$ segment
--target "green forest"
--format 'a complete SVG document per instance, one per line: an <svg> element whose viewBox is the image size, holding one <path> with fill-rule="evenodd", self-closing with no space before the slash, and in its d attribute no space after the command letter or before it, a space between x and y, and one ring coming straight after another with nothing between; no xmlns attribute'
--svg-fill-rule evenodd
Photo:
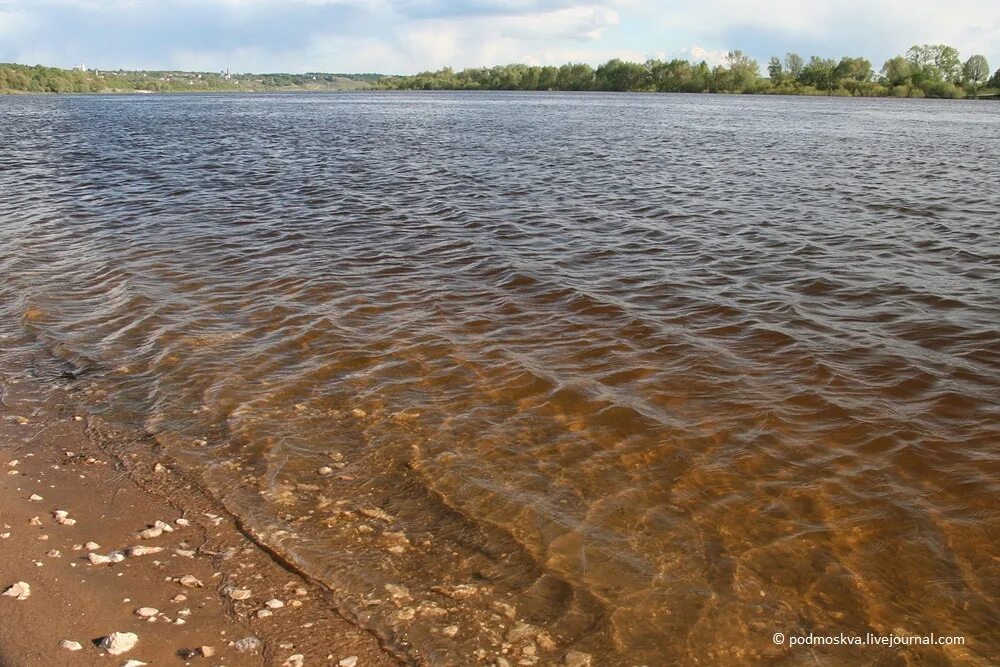
<svg viewBox="0 0 1000 667"><path fill-rule="evenodd" d="M559 66L537 66L518 64L454 71L450 68L406 76L371 74L242 74L163 71L125 71L69 70L39 66L0 64L0 91L42 93L269 91L276 92L374 90L526 90L719 93L957 98L970 97L998 97L1000 93L1000 68L991 77L989 64L983 55L974 55L963 61L957 48L939 45L914 45L904 54L891 58L876 72L869 59L845 56L838 60L813 56L806 59L795 53L772 57L764 67L737 49L728 53L725 64L712 67L703 61L695 63L680 59L639 63L614 59L594 68L586 64L572 63Z"/></svg>
<svg viewBox="0 0 1000 667"><path fill-rule="evenodd" d="M996 96L1000 87L1000 69L990 77L989 63L983 55L974 55L963 62L956 48L944 45L918 45L909 49L906 54L888 59L877 74L869 60L859 57L843 57L839 61L812 55L808 60L795 53L772 57L762 71L760 64L740 51L729 51L725 64L711 67L704 61L695 63L680 59L668 61L650 60L642 64L614 59L595 68L585 64L569 64L561 66L531 66L519 64L454 71L449 68L410 76L385 77L376 82L376 87L393 89L532 90L727 93L958 98L969 96Z"/></svg>

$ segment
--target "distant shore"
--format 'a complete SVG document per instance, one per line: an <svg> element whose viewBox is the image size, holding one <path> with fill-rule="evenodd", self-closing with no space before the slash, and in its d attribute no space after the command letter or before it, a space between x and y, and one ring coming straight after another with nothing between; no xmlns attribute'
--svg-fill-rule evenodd
<svg viewBox="0 0 1000 667"><path fill-rule="evenodd" d="M1000 98L1000 68L993 75L986 57L976 53L963 62L957 48L942 44L913 45L906 53L889 59L877 70L867 58L845 56L837 60L813 55L806 59L795 53L771 57L763 71L759 63L740 50L729 51L721 63L650 59L643 63L612 59L594 68L586 63L569 63L559 66L513 64L455 70L449 67L410 75L389 75L374 73L246 73L163 70L113 70L87 69L82 65L72 70L0 62L0 91L71 93L133 92L240 92L251 93L363 91L372 90L451 90L722 93L854 97Z"/></svg>
<svg viewBox="0 0 1000 667"><path fill-rule="evenodd" d="M106 665L105 653L152 664L168 664L180 658L212 658L198 664L337 665L365 667L400 664L371 635L338 615L323 590L282 567L238 530L236 523L168 466L130 457L127 466L87 438L92 422L68 405L44 400L30 381L7 380L2 383L0 430L0 592L10 591L0 598L0 665ZM117 637L116 649L99 645L105 637Z"/></svg>

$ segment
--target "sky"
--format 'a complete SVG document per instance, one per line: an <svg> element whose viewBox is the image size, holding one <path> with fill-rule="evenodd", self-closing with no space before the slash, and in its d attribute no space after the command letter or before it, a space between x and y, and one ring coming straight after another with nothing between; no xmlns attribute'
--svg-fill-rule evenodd
<svg viewBox="0 0 1000 667"><path fill-rule="evenodd" d="M987 57L994 72L1000 65L1000 0L698 0L694 2L671 0L0 0L0 61L68 67L79 65L103 69L174 69L245 72L372 72L407 74L449 66L459 68L520 62L532 64L599 63L615 57L638 61L650 58L682 58L720 63L729 49L741 49L764 64L768 57L792 51L837 58L847 55L868 57L878 69L885 60L917 43L946 43L958 48L964 59L977 52Z"/></svg>

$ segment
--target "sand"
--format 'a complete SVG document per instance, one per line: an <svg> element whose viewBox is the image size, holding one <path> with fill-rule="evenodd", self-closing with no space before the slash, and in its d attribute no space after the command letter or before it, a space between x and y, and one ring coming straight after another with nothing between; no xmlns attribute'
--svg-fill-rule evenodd
<svg viewBox="0 0 1000 667"><path fill-rule="evenodd" d="M354 656L358 667L402 664L372 635L337 613L336 604L322 588L289 571L240 532L238 525L176 471L136 456L121 460L97 447L87 436L89 417L74 414L71 403L55 401L28 382L4 382L0 413L0 592L21 581L29 584L31 594L24 598L0 596L0 666L11 667L34 665L125 665L130 659L151 664L244 665L350 665ZM112 657L98 645L101 639L116 632L137 634L138 642L129 651ZM90 564L87 543L100 545L92 553L112 557L135 546L162 548L159 552L128 556L116 563ZM138 534L156 525L159 520L174 530L152 530L144 540ZM204 586L187 587L178 580L191 576ZM59 645L64 639L81 645L75 652ZM240 652L234 644L249 637L260 640L241 642L251 650Z"/></svg>

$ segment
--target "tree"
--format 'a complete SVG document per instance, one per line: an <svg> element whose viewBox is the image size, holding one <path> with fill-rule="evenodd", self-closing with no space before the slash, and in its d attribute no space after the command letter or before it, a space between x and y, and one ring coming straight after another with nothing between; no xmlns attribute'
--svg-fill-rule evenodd
<svg viewBox="0 0 1000 667"><path fill-rule="evenodd" d="M598 89L610 91L639 91L648 89L650 79L648 70L646 65L621 60L616 58L599 66L595 73L595 83Z"/></svg>
<svg viewBox="0 0 1000 667"><path fill-rule="evenodd" d="M853 58L844 56L835 68L834 73L836 79L849 79L855 82L865 82L869 81L873 78L874 74L870 61L862 57Z"/></svg>
<svg viewBox="0 0 1000 667"><path fill-rule="evenodd" d="M790 52L786 54L785 61L785 68L793 79L798 80L800 77L804 68L804 62L802 57L796 53Z"/></svg>
<svg viewBox="0 0 1000 667"><path fill-rule="evenodd" d="M818 89L824 89L829 92L832 91L834 80L834 73L837 65L835 61L831 59L824 59L817 56L810 56L810 62L803 69L800 79L803 83L810 85Z"/></svg>
<svg viewBox="0 0 1000 667"><path fill-rule="evenodd" d="M1000 88L1000 68L994 73L992 78L986 84L991 87Z"/></svg>
<svg viewBox="0 0 1000 667"><path fill-rule="evenodd" d="M784 71L782 62L778 57L774 56L770 58L767 69L769 77L775 85L779 85L782 83L784 76Z"/></svg>
<svg viewBox="0 0 1000 667"><path fill-rule="evenodd" d="M759 66L757 62L739 50L732 50L727 53L728 70L720 70L718 79L722 89L742 92L753 91L759 77Z"/></svg>
<svg viewBox="0 0 1000 667"><path fill-rule="evenodd" d="M963 66L963 76L965 83L971 85L973 90L973 95L975 95L979 85L986 82L989 76L989 65L987 60L984 56L976 54L970 57Z"/></svg>
<svg viewBox="0 0 1000 667"><path fill-rule="evenodd" d="M887 84L891 86L910 85L913 65L911 61L901 56L897 56L885 62L881 70Z"/></svg>

